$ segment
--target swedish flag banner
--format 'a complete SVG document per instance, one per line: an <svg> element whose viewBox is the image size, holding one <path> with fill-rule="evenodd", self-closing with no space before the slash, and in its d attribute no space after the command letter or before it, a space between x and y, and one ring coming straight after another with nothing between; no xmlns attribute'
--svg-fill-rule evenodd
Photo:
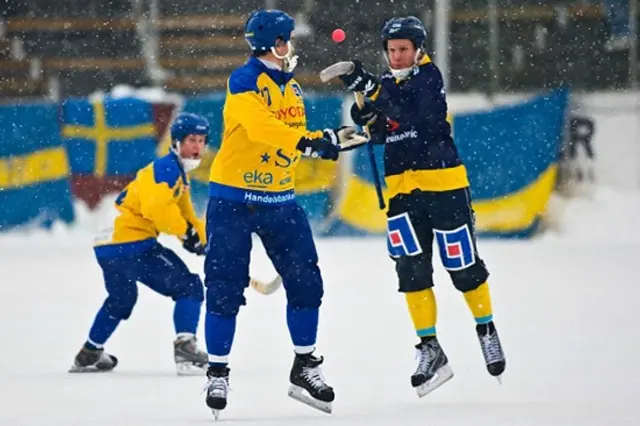
<svg viewBox="0 0 640 426"><path fill-rule="evenodd" d="M70 99L63 102L62 107L63 134L70 158L72 174L91 175L98 177L126 175L133 175L141 168L154 159L157 140L154 124L153 105L149 102L135 98L112 99L108 98L95 100L81 99Z"/></svg>
<svg viewBox="0 0 640 426"><path fill-rule="evenodd" d="M525 237L534 232L545 212L547 203L554 188L556 177L558 153L564 136L565 118L568 111L569 95L568 90L558 89L548 94L535 97L523 103L501 107L487 112L464 114L454 117L454 136L461 156L467 168L473 196L477 230L480 235ZM346 180L343 194L324 226L324 233L328 235L352 235L386 233L386 217L384 212L379 210L367 154L364 149L354 153L353 171ZM375 147L379 170L383 170L382 158L383 147Z"/></svg>
<svg viewBox="0 0 640 426"><path fill-rule="evenodd" d="M70 99L63 102L60 116L55 105L19 105L0 108L0 198L3 213L0 219L0 229L36 220L48 223L57 217L69 221L73 218L69 188L69 179L78 190L77 179L113 183L122 186L155 157L167 152L170 141L167 135L158 145L158 126L153 104L137 98ZM563 138L569 95L568 91L559 89L518 104L501 107L486 112L458 115L453 120L455 141L468 170L476 214L476 225L480 235L527 236L534 232L543 216L556 179L558 154ZM339 163L304 158L298 166L296 184L298 200L309 216L317 233L327 235L357 235L378 234L386 232L386 216L378 207L367 149L359 149L342 156ZM192 193L198 212L203 213L206 207L209 170L222 138L222 121L223 93L187 99L181 109L207 116L212 126L209 151L201 165L192 175ZM304 102L310 129L334 128L342 124L343 98L335 96L309 96ZM382 173L383 146L375 147L377 166ZM91 193L99 186L85 184ZM79 190L75 195L84 200Z"/></svg>
<svg viewBox="0 0 640 426"><path fill-rule="evenodd" d="M19 225L32 224L47 226L58 219L68 223L73 221L74 216L69 183L69 164L66 151L61 141L57 105L48 104L0 106L0 232Z"/></svg>

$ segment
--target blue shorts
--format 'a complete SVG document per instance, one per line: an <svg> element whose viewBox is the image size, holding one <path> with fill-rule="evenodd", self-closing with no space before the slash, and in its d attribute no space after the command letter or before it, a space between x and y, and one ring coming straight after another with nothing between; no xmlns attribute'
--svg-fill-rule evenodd
<svg viewBox="0 0 640 426"><path fill-rule="evenodd" d="M129 317L137 300L138 291L136 282L141 282L156 292L176 300L184 298L188 298L198 301L204 300L204 293L202 281L198 275L192 273L181 259L171 250L156 242L149 250L129 256L107 257L96 257L103 272L104 280L108 296L104 306L106 310L112 317L125 320Z"/></svg>
<svg viewBox="0 0 640 426"><path fill-rule="evenodd" d="M207 290L207 311L219 315L237 315L240 306L247 303L243 294L249 282L249 267L253 233L257 234L276 270L282 276L289 306L298 309L320 307L323 294L323 284L318 264L318 257L311 229L304 210L295 202L276 206L254 205L220 199L211 197L209 201L207 211L207 239L209 243L205 263L205 286Z"/></svg>

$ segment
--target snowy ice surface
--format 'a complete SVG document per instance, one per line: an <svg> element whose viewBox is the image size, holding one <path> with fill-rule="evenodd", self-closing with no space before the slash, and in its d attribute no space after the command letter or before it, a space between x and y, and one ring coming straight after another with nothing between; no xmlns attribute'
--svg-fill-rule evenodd
<svg viewBox="0 0 640 426"><path fill-rule="evenodd" d="M640 288L635 267L640 261L640 194L598 189L592 196L560 204L554 226L548 234L530 241L480 240L480 251L490 269L495 316L509 362L502 386L486 373L470 314L440 265L436 264L436 292L439 305L438 331L456 377L433 393L419 400L410 386L409 377L415 367L413 330L402 296L397 293L393 267L381 238L317 240L326 288L317 348L326 358L323 372L338 394L332 415L321 414L286 397L292 350L285 324L285 299L282 290L268 297L247 289L248 305L241 310L232 358L231 391L228 408L221 414L221 423L272 425L537 425L640 425L640 334L637 322ZM0 425L201 425L215 422L204 404L203 377L176 377L172 359L172 303L140 285L139 301L130 320L121 325L106 347L122 361L113 373L94 375L70 375L67 371L105 294L99 269L92 255L90 226L96 218L81 212L79 225L70 230L60 226L50 232L14 232L0 237ZM256 277L269 279L274 272L260 245L256 243L251 270ZM178 250L192 268L202 274L202 260L183 251L172 237L161 240ZM201 325L198 338L204 344Z"/></svg>

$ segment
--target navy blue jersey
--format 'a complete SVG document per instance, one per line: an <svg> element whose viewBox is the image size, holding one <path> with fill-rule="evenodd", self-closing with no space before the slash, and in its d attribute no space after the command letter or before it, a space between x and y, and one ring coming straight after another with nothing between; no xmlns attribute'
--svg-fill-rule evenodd
<svg viewBox="0 0 640 426"><path fill-rule="evenodd" d="M427 55L405 80L396 80L389 71L382 75L381 88L373 97L374 103L386 120L381 120L372 127L373 143L384 143L385 178L391 197L402 193L407 194L416 189L426 191L445 191L463 188L469 185L465 168L460 158L452 136L451 124L448 118L445 90L441 73Z"/></svg>

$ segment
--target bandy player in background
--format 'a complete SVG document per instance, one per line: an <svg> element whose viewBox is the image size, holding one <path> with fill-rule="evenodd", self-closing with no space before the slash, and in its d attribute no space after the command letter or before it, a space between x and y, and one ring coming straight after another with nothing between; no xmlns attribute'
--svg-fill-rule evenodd
<svg viewBox="0 0 640 426"><path fill-rule="evenodd" d="M456 288L462 292L476 322L476 331L488 371L493 376L499 377L504 371L506 362L494 321L488 282L489 273L478 253L474 232L474 218L466 170L458 154L447 117L447 103L441 73L425 52L426 31L421 21L414 17L389 19L382 30L382 43L389 70L379 79L363 69L362 64L356 61L354 71L340 76L347 89L363 93L367 99L361 110L355 102L351 109L352 118L357 124L369 126L373 141L384 144L385 179L390 199L388 213L388 252L395 262L400 291L404 294L420 343L416 346L420 354L418 366L410 381L420 397L425 395L451 378L453 373L445 353L436 336L436 302L433 290L432 246L434 235L438 245L441 259Z"/></svg>
<svg viewBox="0 0 640 426"><path fill-rule="evenodd" d="M120 194L115 203L116 217L96 240L94 251L102 271L108 296L96 316L86 341L76 356L71 372L111 371L119 362L116 357L104 351L104 345L122 320L128 319L136 303L138 291L137 280L163 296L171 297L175 302L173 317L176 336L174 343L174 358L178 374L202 373L207 363L207 354L197 348L195 337L204 296L203 283L197 274L192 273L176 253L158 243L157 238L161 232L181 238L185 250L198 255L204 255L206 239L204 225L194 212L186 173L198 166L209 135L209 124L205 118L194 114L180 113L171 124L171 150L167 155L154 161L138 172L135 178Z"/></svg>

